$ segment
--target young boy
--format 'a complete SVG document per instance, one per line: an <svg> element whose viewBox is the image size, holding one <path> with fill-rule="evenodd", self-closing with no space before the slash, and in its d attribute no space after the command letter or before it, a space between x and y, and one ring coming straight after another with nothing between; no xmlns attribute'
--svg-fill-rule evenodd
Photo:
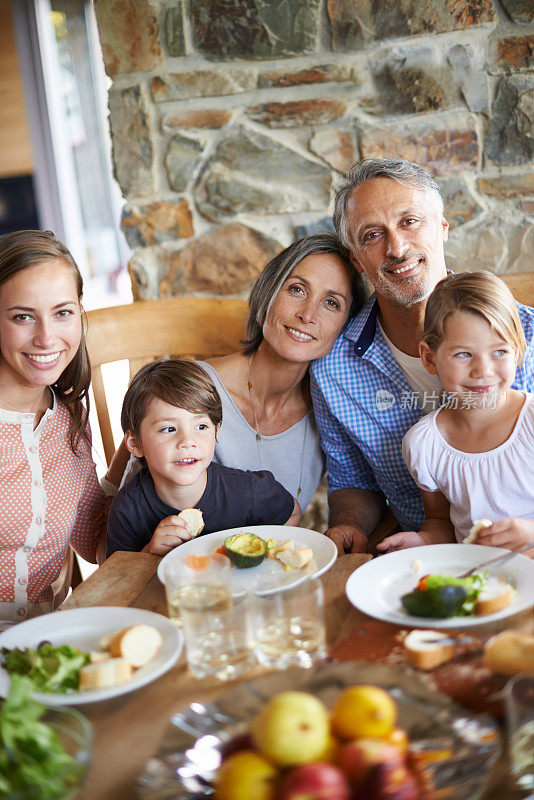
<svg viewBox="0 0 534 800"><path fill-rule="evenodd" d="M211 379L201 367L193 362L173 358L154 361L142 368L135 376L124 398L121 420L127 448L134 456L145 459L146 467L119 491L112 504L108 520L107 556L119 549L165 554L191 537L183 520L177 516L182 509L195 507L202 511L204 522L203 533L259 524L299 524L300 508L289 492L278 483L269 471L245 471L220 465L212 461L219 427L222 421L221 400Z"/></svg>

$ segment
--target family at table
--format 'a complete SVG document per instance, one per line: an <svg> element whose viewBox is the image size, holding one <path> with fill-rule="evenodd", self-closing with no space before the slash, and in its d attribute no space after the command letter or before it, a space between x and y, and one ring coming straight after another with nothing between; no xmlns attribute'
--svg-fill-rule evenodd
<svg viewBox="0 0 534 800"><path fill-rule="evenodd" d="M477 542L515 550L534 541L534 394L534 310L516 302L502 280L486 271L455 274L447 270L443 251L448 231L438 185L420 165L396 159L367 159L352 167L342 181L335 199L334 222L337 234L310 235L290 245L265 266L252 291L242 351L203 363L164 358L147 365L135 376L125 397L121 418L125 438L100 485L93 459L87 407L90 371L85 341L81 275L68 249L49 231L19 231L0 238L0 619L18 621L54 610L56 585L70 545L86 560L99 563L117 549L165 554L191 537L179 511L194 507L204 512L205 533L243 525L298 524L326 468L331 523L326 533L342 552L363 552L388 503L400 527L377 546L383 552L424 544L464 541L476 518L487 518L493 523L479 532Z"/></svg>

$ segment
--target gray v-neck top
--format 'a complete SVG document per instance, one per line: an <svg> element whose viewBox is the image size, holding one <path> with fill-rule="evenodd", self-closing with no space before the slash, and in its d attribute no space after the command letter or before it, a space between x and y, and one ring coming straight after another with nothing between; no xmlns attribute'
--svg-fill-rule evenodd
<svg viewBox="0 0 534 800"><path fill-rule="evenodd" d="M256 437L256 431L248 424L231 397L215 369L205 362L198 361L213 380L222 400L223 419L215 452L214 460L223 465L248 470L268 469L275 477L295 498L300 484L302 491L298 499L303 512L311 500L323 473L325 465L324 455L321 449L319 435L312 409L285 432L269 436L262 436L259 442Z"/></svg>

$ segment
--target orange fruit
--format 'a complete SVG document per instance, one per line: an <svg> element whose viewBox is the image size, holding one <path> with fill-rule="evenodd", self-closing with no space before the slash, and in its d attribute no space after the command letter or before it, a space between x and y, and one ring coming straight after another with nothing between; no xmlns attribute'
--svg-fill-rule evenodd
<svg viewBox="0 0 534 800"><path fill-rule="evenodd" d="M215 800L274 800L277 774L276 768L260 754L254 751L240 751L224 761L218 771L215 782Z"/></svg>
<svg viewBox="0 0 534 800"><path fill-rule="evenodd" d="M200 571L204 570L208 567L209 563L209 555L191 554L187 554L184 559L184 563L188 568L193 570Z"/></svg>
<svg viewBox="0 0 534 800"><path fill-rule="evenodd" d="M372 738L386 738L391 734L396 720L396 706L389 694L384 690L378 687L370 685L357 685L344 690L337 700L332 712L331 721L333 733L341 739L354 739L359 737Z"/></svg>

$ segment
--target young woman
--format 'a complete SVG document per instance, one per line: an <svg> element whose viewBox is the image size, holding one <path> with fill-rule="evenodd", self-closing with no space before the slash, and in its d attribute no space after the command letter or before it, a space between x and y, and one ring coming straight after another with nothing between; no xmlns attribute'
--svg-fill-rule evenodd
<svg viewBox="0 0 534 800"><path fill-rule="evenodd" d="M95 562L97 546L105 529L107 504L97 479L87 424L87 394L90 381L90 371L82 323L82 277L69 251L51 232L33 230L10 233L0 239L0 619L21 621L30 616L51 611L54 605L53 583L58 577L71 544L84 559Z"/></svg>
<svg viewBox="0 0 534 800"><path fill-rule="evenodd" d="M486 271L449 276L439 283L429 298L426 309L423 340L420 345L420 356L428 371L439 376L447 400L440 409L424 417L409 430L403 441L403 457L422 494L426 518L419 532L402 532L389 537L377 548L382 551L438 542L464 541L476 519L487 518L493 523L477 533L477 543L515 549L531 542L533 549L526 552L534 556L534 485L532 481L532 465L534 461L534 395L511 388L516 371L524 356L525 340L514 297L501 279Z"/></svg>

